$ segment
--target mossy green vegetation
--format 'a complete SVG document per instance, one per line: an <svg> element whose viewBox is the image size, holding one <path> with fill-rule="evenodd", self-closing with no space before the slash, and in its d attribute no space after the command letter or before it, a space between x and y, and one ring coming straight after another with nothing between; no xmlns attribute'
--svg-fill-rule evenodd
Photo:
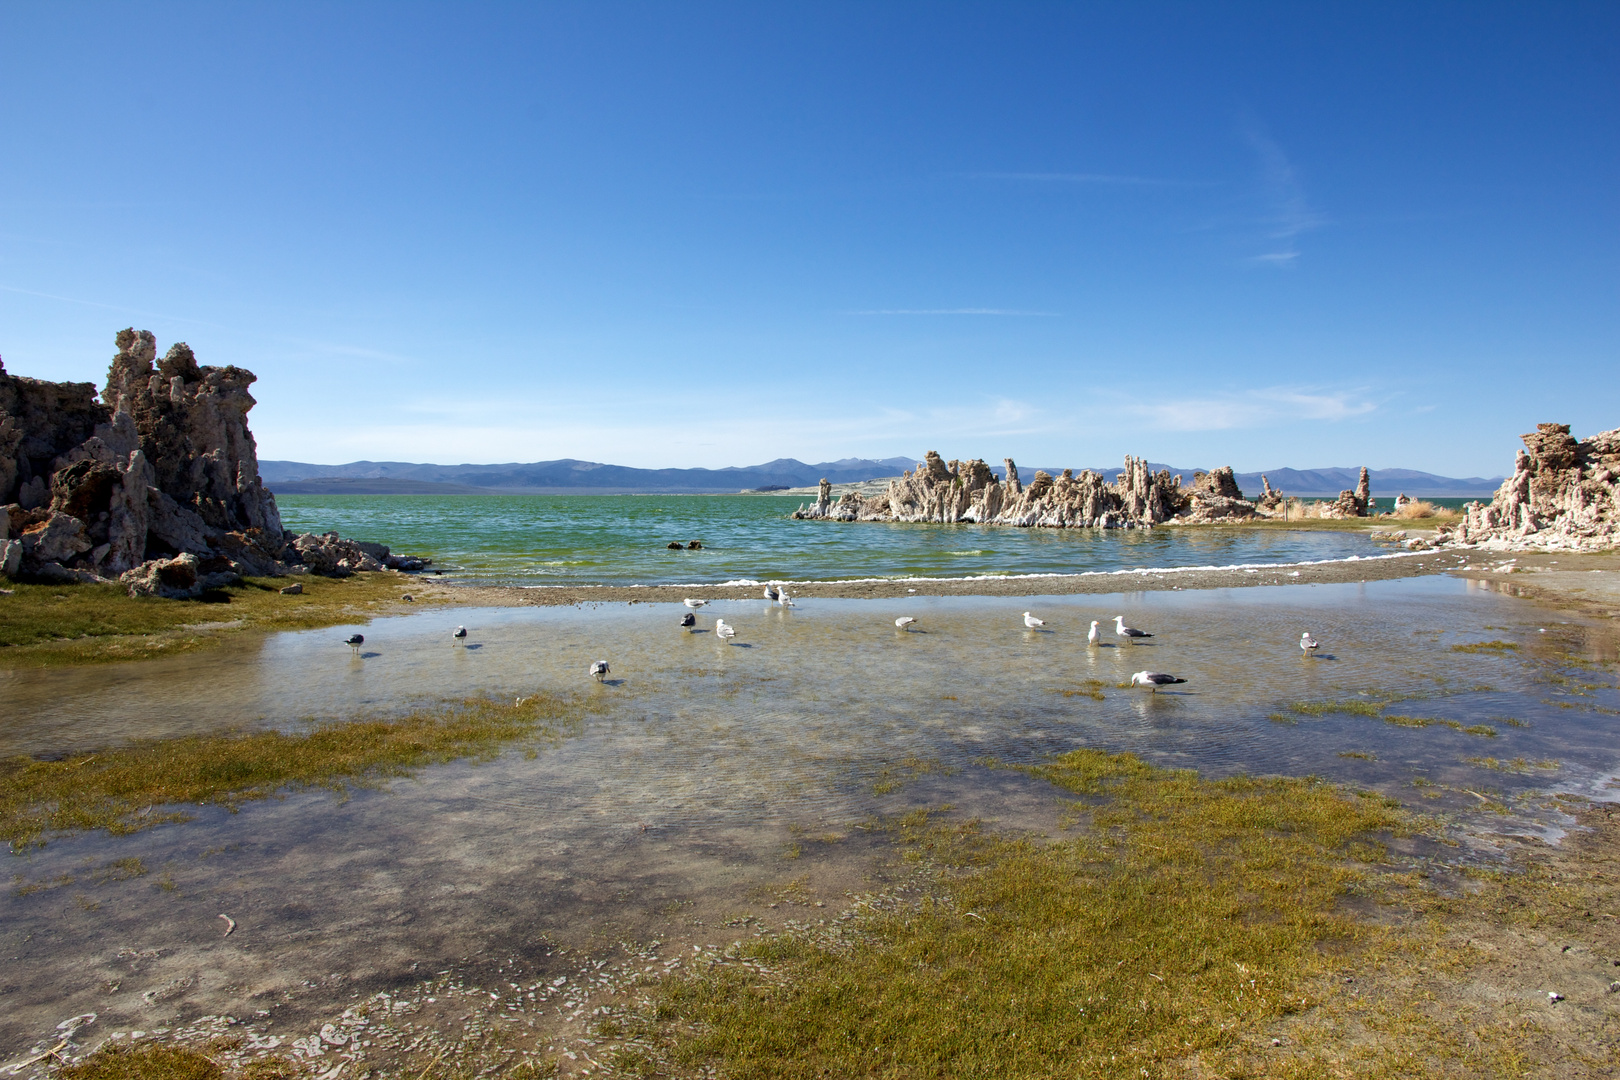
<svg viewBox="0 0 1620 1080"><path fill-rule="evenodd" d="M1382 717L1385 722L1396 726L1412 728L1426 728L1435 722L1433 718L1398 714L1389 714Z"/></svg>
<svg viewBox="0 0 1620 1080"><path fill-rule="evenodd" d="M1498 734L1494 728L1486 724L1465 725L1455 720L1391 713L1386 713L1387 704L1361 700L1331 702L1294 703L1288 706L1290 714L1270 714L1267 719L1279 723L1295 723L1294 715L1319 716L1335 714L1352 714L1378 718L1391 725L1410 728L1422 728L1438 725L1480 737L1493 738Z"/></svg>
<svg viewBox="0 0 1620 1080"><path fill-rule="evenodd" d="M1516 643L1498 640L1482 642L1457 644L1450 647L1453 652L1466 653L1502 653L1519 650L1520 646Z"/></svg>
<svg viewBox="0 0 1620 1080"><path fill-rule="evenodd" d="M1103 681L1093 678L1082 680L1078 687L1062 688L1058 691L1063 697L1077 697L1084 696L1098 701L1105 700L1105 696L1102 692L1102 688L1106 685ZM1125 688L1130 688L1130 683L1121 684Z"/></svg>
<svg viewBox="0 0 1620 1080"><path fill-rule="evenodd" d="M1462 759L1467 763L1490 770L1523 774L1530 774L1538 770L1555 771L1561 768L1561 763L1551 759L1540 759L1533 762L1521 756L1510 760L1503 760L1493 757L1472 756Z"/></svg>
<svg viewBox="0 0 1620 1080"><path fill-rule="evenodd" d="M228 632L242 629L287 630L315 628L365 620L411 591L412 579L397 573L364 573L339 580L307 575L296 578L249 579L241 585L211 591L192 601L131 596L119 585L8 585L11 595L0 596L0 667L32 667L137 660L208 647ZM295 580L305 588L301 595L282 595L279 590Z"/></svg>
<svg viewBox="0 0 1620 1080"><path fill-rule="evenodd" d="M1468 734L1486 738L1495 738L1499 734L1494 728L1486 724L1465 725L1459 721L1446 719L1397 714L1386 714L1381 717L1385 722L1397 726L1412 728L1425 728L1433 725L1437 725Z"/></svg>
<svg viewBox="0 0 1620 1080"><path fill-rule="evenodd" d="M1386 706L1382 703L1363 700L1347 700L1349 701L1327 702L1295 703L1287 706L1291 712L1302 715L1315 716L1343 713L1378 717Z"/></svg>
<svg viewBox="0 0 1620 1080"><path fill-rule="evenodd" d="M873 785L874 794L881 795L893 793L903 789L905 785L926 775L953 775L957 770L942 763L936 758L925 759L915 755L908 755L895 765L884 766L880 771Z"/></svg>
<svg viewBox="0 0 1620 1080"><path fill-rule="evenodd" d="M479 697L398 717L323 723L293 732L270 730L161 740L49 762L17 757L0 763L0 838L19 846L42 843L50 834L95 829L121 834L192 817L186 806L210 802L232 808L293 788L322 787L338 791L410 774L422 766L464 758L490 758L514 740L548 740L568 735L589 705L538 693L516 703Z"/></svg>
<svg viewBox="0 0 1620 1080"><path fill-rule="evenodd" d="M1080 750L1029 771L1078 796L1090 827L1079 837L1051 842L990 836L971 824L943 825L915 813L894 825L912 858L933 869L935 887L919 903L869 909L834 933L767 937L744 949L751 968L729 967L665 982L659 1009L681 1030L669 1050L681 1067L713 1067L729 1077L909 1076L1005 1077L1136 1076L1209 1068L1218 1076L1237 1066L1254 1032L1313 1005L1311 982L1370 930L1334 908L1362 878L1361 860L1381 857L1377 835L1406 827L1392 800L1352 795L1314 779L1202 779L1192 772L1155 769L1132 755Z"/></svg>

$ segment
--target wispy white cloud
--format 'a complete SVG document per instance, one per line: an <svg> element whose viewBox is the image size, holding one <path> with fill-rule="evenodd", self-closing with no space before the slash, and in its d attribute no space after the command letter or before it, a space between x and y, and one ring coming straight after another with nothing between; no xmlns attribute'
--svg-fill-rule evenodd
<svg viewBox="0 0 1620 1080"><path fill-rule="evenodd" d="M1017 424L1022 423L1038 415L1039 410L1028 403L1009 399L1002 399L995 404L992 414L998 424Z"/></svg>
<svg viewBox="0 0 1620 1080"><path fill-rule="evenodd" d="M128 306L60 295L4 285L0 285L0 291L19 295L101 309L136 316L140 318L213 327L218 327L218 324L195 318L152 312Z"/></svg>
<svg viewBox="0 0 1620 1080"><path fill-rule="evenodd" d="M415 364L419 362L416 358L365 347L313 340L290 338L291 342L317 354L387 361L400 364Z"/></svg>
<svg viewBox="0 0 1620 1080"><path fill-rule="evenodd" d="M1337 422L1365 416L1375 411L1377 406L1363 390L1314 390L1271 386L1234 394L1177 397L1173 399L1148 401L1133 399L1122 405L1125 411L1142 419L1149 428L1172 431L1206 431L1274 427L1302 421Z"/></svg>
<svg viewBox="0 0 1620 1080"><path fill-rule="evenodd" d="M1250 118L1244 123L1244 136L1259 159L1261 189L1266 208L1262 221L1269 250L1248 260L1259 265L1287 268L1296 264L1300 254L1298 240L1304 234L1321 226L1325 221L1310 206L1294 165L1281 147L1256 119Z"/></svg>
<svg viewBox="0 0 1620 1080"><path fill-rule="evenodd" d="M1034 310L991 308L948 308L946 309L873 309L852 311L848 314L874 316L995 316L1018 317L1061 317L1060 313Z"/></svg>

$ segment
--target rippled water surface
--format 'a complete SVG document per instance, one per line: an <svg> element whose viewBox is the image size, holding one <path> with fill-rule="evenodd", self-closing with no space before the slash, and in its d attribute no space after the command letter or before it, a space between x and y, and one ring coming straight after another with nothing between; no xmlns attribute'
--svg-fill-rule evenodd
<svg viewBox="0 0 1620 1080"><path fill-rule="evenodd" d="M1239 529L1054 530L982 526L812 522L789 518L802 500L763 496L288 496L277 498L288 529L336 530L343 535L390 544L394 550L431 556L457 581L534 585L700 583L763 579L828 580L916 576L939 577L1101 571L1146 567L1207 566L1334 559L1380 552L1363 534ZM701 550L669 551L667 543L701 541Z"/></svg>
<svg viewBox="0 0 1620 1080"><path fill-rule="evenodd" d="M0 680L0 751L51 755L145 737L396 712L414 703L481 693L512 698L539 688L597 695L604 707L562 744L434 768L380 790L295 792L238 811L195 806L196 821L121 837L66 836L10 860L17 887L0 896L0 941L8 958L0 1048L20 1052L65 1017L96 1011L106 1026L147 1027L204 1011L242 1016L279 1001L337 1010L357 991L402 985L480 957L549 956L553 941L588 950L675 933L729 940L743 907L770 922L786 914L755 900L783 888L807 890L837 906L870 885L880 852L859 824L873 815L943 805L1016 828L1057 829L1060 793L987 760L1023 764L1080 746L1122 750L1211 773L1310 773L1394 795L1415 808L1467 817L1467 832L1551 831L1560 821L1553 790L1606 796L1620 758L1613 627L1583 623L1461 580L1422 578L1369 583L1093 596L805 601L790 610L755 601L717 602L702 612L698 634L678 627L679 605L434 609L368 623L364 654L351 655L343 628L238 638L214 651L137 664L7 673ZM1086 646L1088 623L1118 614L1157 635L1145 644ZM1137 669L1173 672L1188 682L1156 695L1118 687ZM1289 705L1342 701L1386 703L1384 715L1298 714ZM1323 656L1303 659L1295 643L1306 628L1324 641ZM614 678L599 687L585 673L593 659L609 659ZM707 632L718 615L739 629L730 645ZM1024 609L1047 619L1046 632L1024 629ZM1475 653L1454 648L1483 641L1517 645ZM229 939L220 937L220 912L239 923ZM899 614L916 616L915 633L895 630ZM466 646L448 637L458 622L471 631ZM120 878L132 858L151 873Z"/></svg>
<svg viewBox="0 0 1620 1080"><path fill-rule="evenodd" d="M1126 749L1202 769L1388 776L1418 768L1435 775L1474 775L1468 756L1560 762L1539 775L1588 788L1613 765L1612 715L1596 710L1603 696L1562 698L1535 655L1577 631L1555 627L1552 639L1522 621L1535 609L1462 580L1425 578L1360 584L1031 598L805 599L789 610L760 601L718 601L701 613L698 633L678 627L679 604L602 604L577 608L433 609L367 624L365 652L352 654L340 628L239 638L214 651L134 664L10 673L0 681L0 752L51 753L137 738L392 712L425 701L483 693L515 697L539 688L584 690L608 701L586 735L541 758L484 769L479 784L491 793L530 788L532 776L584 775L618 807L650 799L649 809L686 824L714 813L756 815L791 798L817 810L841 806L879 770L908 755L957 766L989 755L1016 763L1082 745ZM1490 726L1495 736L1466 734L1439 723L1407 728L1360 715L1292 716L1289 704L1341 700L1389 702L1391 713ZM1118 688L1138 669L1171 672L1189 682L1155 694ZM1157 636L1139 645L1116 644L1108 622L1116 613ZM590 660L610 660L614 683L598 688L584 676ZM1326 642L1323 655L1305 660L1294 643L1305 628ZM1472 654L1452 648L1484 640L1506 640L1517 649ZM739 630L729 645L707 631L718 616ZM1103 621L1104 645L1089 648L1084 637L1092 619ZM549 781L535 806L562 809ZM1044 631L1022 626L1026 608L1047 619ZM919 619L910 633L892 626L901 613ZM457 623L470 628L466 645L448 636ZM1494 777L1503 784L1538 775L1533 771ZM1372 754L1377 760L1339 758L1342 750Z"/></svg>

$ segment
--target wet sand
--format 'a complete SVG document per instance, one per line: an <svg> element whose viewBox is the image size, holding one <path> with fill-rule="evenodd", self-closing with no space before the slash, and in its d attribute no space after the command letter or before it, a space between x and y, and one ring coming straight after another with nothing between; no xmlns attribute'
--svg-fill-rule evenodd
<svg viewBox="0 0 1620 1080"><path fill-rule="evenodd" d="M1487 582L1508 594L1536 600L1601 618L1620 617L1620 552L1588 553L1560 553L1477 553L1468 566L1451 571L1455 576Z"/></svg>

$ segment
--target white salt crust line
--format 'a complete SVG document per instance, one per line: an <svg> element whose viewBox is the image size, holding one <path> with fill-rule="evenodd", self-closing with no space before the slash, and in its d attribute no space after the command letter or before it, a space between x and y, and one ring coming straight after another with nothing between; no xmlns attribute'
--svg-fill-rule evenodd
<svg viewBox="0 0 1620 1080"><path fill-rule="evenodd" d="M957 577L882 577L855 579L769 579L774 582L792 585L841 585L914 582L929 583L1085 578L1095 576L1164 575L1252 570L1259 571L1289 570L1294 568L1371 562L1428 556L1439 557L1447 553L1431 550L1403 552L1279 564L1233 564L1221 566L1201 566L1125 569L1110 571L1088 571L1073 573L1038 573L1014 575L980 575ZM717 583L685 583L613 585L521 585L512 587L524 589L562 589L711 588L758 586L764 583L763 579L735 579Z"/></svg>

